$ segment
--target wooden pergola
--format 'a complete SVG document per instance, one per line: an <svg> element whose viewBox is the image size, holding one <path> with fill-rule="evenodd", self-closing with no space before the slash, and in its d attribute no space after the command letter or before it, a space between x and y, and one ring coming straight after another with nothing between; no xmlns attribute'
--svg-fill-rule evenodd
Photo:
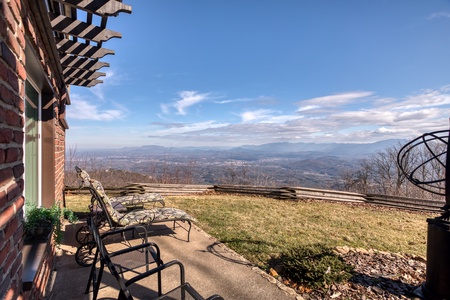
<svg viewBox="0 0 450 300"><path fill-rule="evenodd" d="M124 4L120 1L112 0L46 0L45 5L39 5L40 16L48 15L50 23L50 28L47 28L48 33L53 35L55 42L57 53L54 53L60 63L58 67L61 76L66 85L74 85L78 86L91 87L103 82L99 77L107 75L102 72L98 72L99 68L109 67L109 63L98 60L108 54L115 54L114 50L107 49L102 47L103 43L112 38L121 38L122 34L106 28L109 16L117 16L120 12L131 13L132 7Z"/></svg>

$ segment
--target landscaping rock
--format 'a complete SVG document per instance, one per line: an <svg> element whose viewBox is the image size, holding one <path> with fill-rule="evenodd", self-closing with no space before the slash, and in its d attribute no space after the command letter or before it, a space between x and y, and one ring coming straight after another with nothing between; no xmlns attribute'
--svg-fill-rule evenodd
<svg viewBox="0 0 450 300"><path fill-rule="evenodd" d="M422 257L412 255L391 253L369 249L342 247L336 247L335 252L343 258L346 263L353 266L355 274L348 282L332 285L323 290L316 290L304 292L304 289L297 288L297 292L306 300L311 299L387 299L393 300L402 299L416 299L420 297L420 286L425 282L426 276L426 260Z"/></svg>

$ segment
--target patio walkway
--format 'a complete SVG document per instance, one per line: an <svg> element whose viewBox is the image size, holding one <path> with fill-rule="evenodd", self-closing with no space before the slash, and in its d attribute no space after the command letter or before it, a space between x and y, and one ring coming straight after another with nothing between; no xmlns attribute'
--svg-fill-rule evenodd
<svg viewBox="0 0 450 300"><path fill-rule="evenodd" d="M151 230L159 229L149 235L149 241L155 242L160 247L162 258L165 263L176 258L184 264L186 272L186 279L202 296L207 297L213 294L218 294L228 300L236 299L243 300L288 300L297 299L294 291L280 284L273 278L267 275L259 269L252 266L244 259L226 247L197 227L193 226L190 242L186 241L187 234L181 227L173 230L165 225L158 224L150 227ZM81 267L75 262L74 255L78 245L74 237L77 228L72 224L66 225L65 241L58 252L56 268L49 283L47 299L56 300L83 299L90 299L92 295L84 293L90 270L90 267ZM118 294L117 284L109 273L104 275L98 299L116 299ZM139 284L133 292L139 295L145 294L154 295L156 277L152 277L146 281ZM163 278L163 283L173 284L177 283L177 277L173 273Z"/></svg>

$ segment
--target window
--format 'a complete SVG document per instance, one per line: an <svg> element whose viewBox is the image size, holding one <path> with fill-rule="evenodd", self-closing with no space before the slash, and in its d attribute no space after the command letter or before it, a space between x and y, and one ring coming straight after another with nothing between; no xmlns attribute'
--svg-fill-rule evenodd
<svg viewBox="0 0 450 300"><path fill-rule="evenodd" d="M25 199L36 204L38 206L42 206L41 175L41 98L41 94L38 88L29 80L27 80L25 86L25 145L24 149L25 163Z"/></svg>

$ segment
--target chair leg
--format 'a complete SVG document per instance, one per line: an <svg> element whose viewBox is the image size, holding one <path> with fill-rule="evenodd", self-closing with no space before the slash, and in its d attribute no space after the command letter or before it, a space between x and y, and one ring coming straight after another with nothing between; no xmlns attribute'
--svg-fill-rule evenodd
<svg viewBox="0 0 450 300"><path fill-rule="evenodd" d="M89 292L90 286L92 281L93 288L94 286L95 288L96 280L96 263L98 256L98 248L95 253L94 258L91 268L89 279L86 287L85 294L88 294Z"/></svg>
<svg viewBox="0 0 450 300"><path fill-rule="evenodd" d="M96 300L97 299L98 293L100 287L103 271L104 267L104 263L105 262L101 261L99 272L99 274L96 282L95 283L93 294L93 296L92 300Z"/></svg>
<svg viewBox="0 0 450 300"><path fill-rule="evenodd" d="M190 242L190 234L191 228L192 226L191 221L187 221L189 225L188 234L188 240L187 238L188 242Z"/></svg>
<svg viewBox="0 0 450 300"><path fill-rule="evenodd" d="M159 271L157 272L158 282L158 297L162 295L162 282L161 271Z"/></svg>

